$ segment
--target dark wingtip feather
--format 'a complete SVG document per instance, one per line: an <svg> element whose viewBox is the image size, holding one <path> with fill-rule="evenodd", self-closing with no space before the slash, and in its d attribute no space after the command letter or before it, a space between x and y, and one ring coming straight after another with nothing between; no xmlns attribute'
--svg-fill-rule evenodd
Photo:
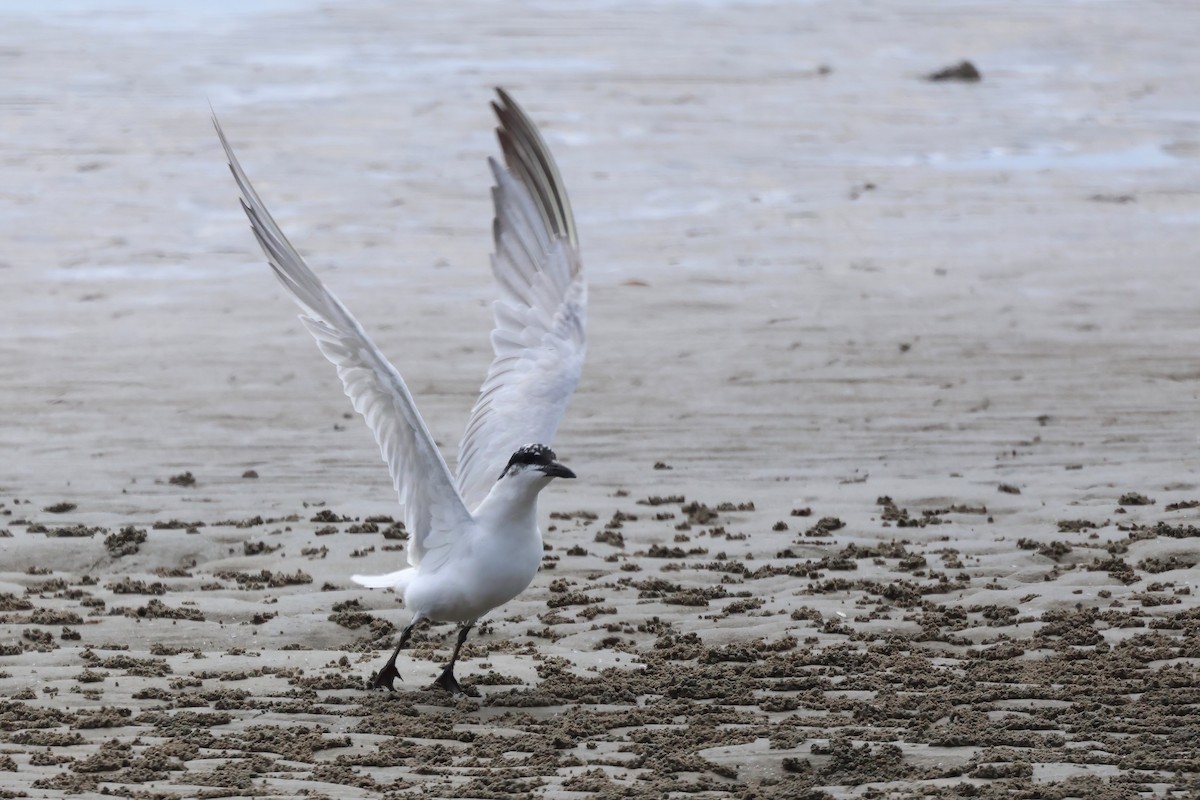
<svg viewBox="0 0 1200 800"><path fill-rule="evenodd" d="M524 184L535 201L548 229L555 235L568 241L573 249L578 250L578 240L572 210L558 169L549 149L533 121L518 103L503 88L495 87L498 100L490 103L499 123L496 132L508 170Z"/></svg>

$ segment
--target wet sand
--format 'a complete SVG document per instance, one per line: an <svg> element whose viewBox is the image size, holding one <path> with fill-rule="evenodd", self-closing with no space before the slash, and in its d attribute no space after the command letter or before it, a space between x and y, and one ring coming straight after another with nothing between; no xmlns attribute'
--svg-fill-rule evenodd
<svg viewBox="0 0 1200 800"><path fill-rule="evenodd" d="M1200 573L1200 244L1200 91L1192 78L1198 13L1177 5L1116 2L1058 7L918 4L586 4L552 14L540 6L343 4L205 13L67 4L38 16L1 15L0 60L8 77L0 122L0 277L5 288L0 375L0 797L114 794L132 797L664 796L674 791L717 797L1124 797L1198 792L1195 641ZM428 688L454 643L449 625L430 628L401 659L402 690L378 695L361 688L408 617L394 595L354 588L350 573L393 570L404 557L398 510L372 441L254 248L208 118L210 100L254 182L288 234L405 375L435 436L450 455L488 363L490 86L508 87L542 125L572 194L591 286L589 362L555 450L581 476L542 495L545 570L467 644L458 674L474 696L454 700ZM982 71L980 83L928 82L922 77L967 57Z"/></svg>

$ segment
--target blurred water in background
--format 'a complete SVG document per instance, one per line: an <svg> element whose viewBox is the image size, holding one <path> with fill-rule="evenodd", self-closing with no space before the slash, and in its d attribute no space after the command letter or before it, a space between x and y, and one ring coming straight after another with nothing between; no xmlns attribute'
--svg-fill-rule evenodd
<svg viewBox="0 0 1200 800"><path fill-rule="evenodd" d="M211 24L230 17L261 15L300 10L317 5L318 0L256 0L249 2L234 0L209 0L199 3L182 0L40 0L36 2L22 2L18 0L5 0L0 6L0 13L13 16L25 16L49 22L101 27L109 26L151 30L164 27L191 27L198 24Z"/></svg>
<svg viewBox="0 0 1200 800"><path fill-rule="evenodd" d="M1045 462L1056 465L1083 440L1097 460L1126 445L1139 464L1194 453L1195 410L1196 222L1200 222L1199 3L841 2L320 2L215 3L63 1L0 4L0 277L9 304L0 319L0 409L29 427L0 429L0 446L23 453L31 472L56 477L80 456L137 450L140 462L221 463L233 438L253 429L257 451L325 480L294 430L340 418L344 403L264 265L243 218L208 116L216 110L253 181L293 241L413 379L434 432L450 442L487 362L490 226L491 86L504 85L533 113L560 164L576 210L593 300L593 347L575 420L599 469L619 473L636 437L651 464L666 437L675 462L727 474L712 454L748 459L740 474L796 475L798 452L806 468L849 471L884 453L919 473L932 458L964 469L1033 436L1021 423L1042 413L1073 414L1085 432L1060 440ZM968 57L984 74L979 84L930 83L923 76ZM337 463L375 482L378 465L354 455ZM1094 375L1137 376L1096 391Z"/></svg>

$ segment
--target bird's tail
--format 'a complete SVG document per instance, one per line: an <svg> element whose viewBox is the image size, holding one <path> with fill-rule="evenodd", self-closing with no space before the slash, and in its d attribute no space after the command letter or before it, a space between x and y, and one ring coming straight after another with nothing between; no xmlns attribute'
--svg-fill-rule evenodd
<svg viewBox="0 0 1200 800"><path fill-rule="evenodd" d="M402 595L416 571L415 568L410 567L400 571L381 575L354 575L350 578L359 585L369 588L391 588Z"/></svg>

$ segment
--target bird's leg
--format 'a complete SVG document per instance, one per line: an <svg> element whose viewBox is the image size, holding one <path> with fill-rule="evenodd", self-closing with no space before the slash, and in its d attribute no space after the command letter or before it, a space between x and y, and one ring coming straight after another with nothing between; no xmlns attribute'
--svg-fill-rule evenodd
<svg viewBox="0 0 1200 800"><path fill-rule="evenodd" d="M435 685L439 686L452 694L462 694L463 690L455 678L453 670L461 648L474 624L474 620L463 624L459 631L458 638L449 663L435 681Z"/></svg>
<svg viewBox="0 0 1200 800"><path fill-rule="evenodd" d="M409 639L414 628L423 618L417 614L403 630L395 649L383 668L374 675L369 683L372 689L386 688L390 691L394 691L393 683L396 678L403 680L396 667L396 662L399 653Z"/></svg>

